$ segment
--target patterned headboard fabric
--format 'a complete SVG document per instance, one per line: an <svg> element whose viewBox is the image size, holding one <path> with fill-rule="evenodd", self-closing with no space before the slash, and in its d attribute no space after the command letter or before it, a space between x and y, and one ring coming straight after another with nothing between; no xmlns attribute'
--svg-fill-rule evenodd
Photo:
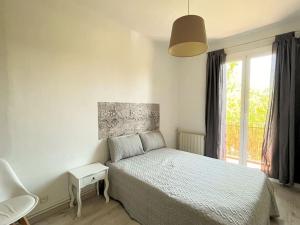
<svg viewBox="0 0 300 225"><path fill-rule="evenodd" d="M98 135L99 139L118 136L122 135L133 134L146 131L157 130L159 129L159 122L160 118L159 109L159 104L135 103L104 102L98 102Z"/></svg>

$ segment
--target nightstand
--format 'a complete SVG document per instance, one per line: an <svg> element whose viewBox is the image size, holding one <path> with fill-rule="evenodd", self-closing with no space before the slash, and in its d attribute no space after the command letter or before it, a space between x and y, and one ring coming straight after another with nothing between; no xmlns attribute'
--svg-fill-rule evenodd
<svg viewBox="0 0 300 225"><path fill-rule="evenodd" d="M76 189L76 197L78 208L77 213L77 217L81 217L81 209L82 205L81 198L81 189L91 184L97 183L97 193L99 196L99 182L100 180L104 180L105 184L104 194L107 204L109 201L109 197L107 192L108 190L109 185L108 176L108 167L107 167L100 163L96 163L92 164L73 169L69 171L69 192L71 200L70 203L70 208L74 207L74 201L75 199L73 191L73 185Z"/></svg>

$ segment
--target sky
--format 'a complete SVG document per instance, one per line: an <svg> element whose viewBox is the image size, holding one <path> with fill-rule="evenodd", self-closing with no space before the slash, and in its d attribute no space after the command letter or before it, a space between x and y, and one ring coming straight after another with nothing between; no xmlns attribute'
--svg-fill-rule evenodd
<svg viewBox="0 0 300 225"><path fill-rule="evenodd" d="M250 60L250 89L263 90L269 88L270 84L271 66L272 56L270 55L266 55L268 56L263 56L252 58Z"/></svg>

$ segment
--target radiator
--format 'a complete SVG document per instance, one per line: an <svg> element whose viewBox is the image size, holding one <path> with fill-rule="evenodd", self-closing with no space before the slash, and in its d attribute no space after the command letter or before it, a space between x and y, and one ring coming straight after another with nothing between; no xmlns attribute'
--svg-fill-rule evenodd
<svg viewBox="0 0 300 225"><path fill-rule="evenodd" d="M203 155L204 153L204 134L191 132L182 131L178 131L178 146L179 150L181 150L189 152Z"/></svg>

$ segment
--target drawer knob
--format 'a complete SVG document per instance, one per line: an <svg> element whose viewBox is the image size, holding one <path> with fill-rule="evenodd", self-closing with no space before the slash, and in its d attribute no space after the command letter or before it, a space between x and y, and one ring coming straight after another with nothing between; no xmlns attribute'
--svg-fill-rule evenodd
<svg viewBox="0 0 300 225"><path fill-rule="evenodd" d="M95 178L96 177L91 178L94 180Z"/></svg>

